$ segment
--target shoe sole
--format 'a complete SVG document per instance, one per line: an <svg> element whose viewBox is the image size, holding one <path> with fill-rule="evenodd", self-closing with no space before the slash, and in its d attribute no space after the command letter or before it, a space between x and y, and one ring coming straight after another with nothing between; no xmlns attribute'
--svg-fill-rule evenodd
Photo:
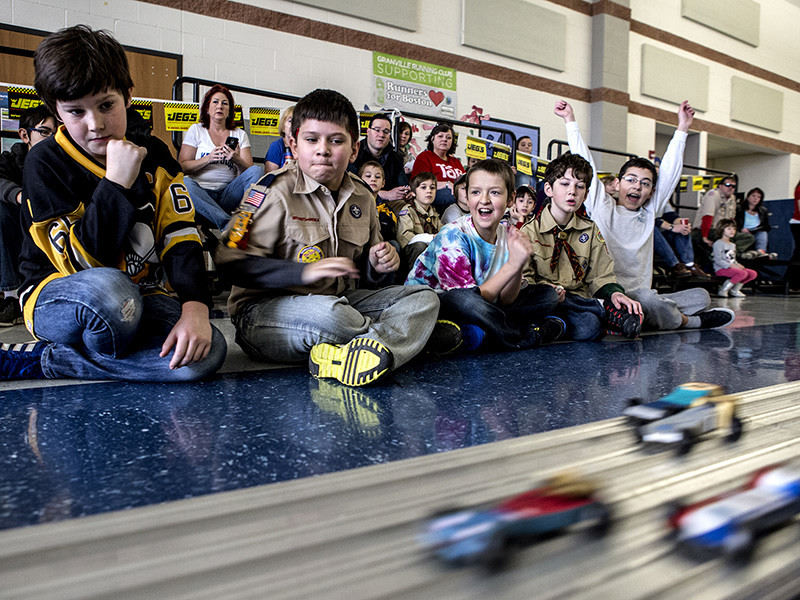
<svg viewBox="0 0 800 600"><path fill-rule="evenodd" d="M342 347L330 344L317 344L311 350L309 358L309 371L315 377L321 379L331 378L335 379L348 386L361 386L369 384L375 381L389 370L391 361L391 354L380 342L367 338L357 338Z"/></svg>

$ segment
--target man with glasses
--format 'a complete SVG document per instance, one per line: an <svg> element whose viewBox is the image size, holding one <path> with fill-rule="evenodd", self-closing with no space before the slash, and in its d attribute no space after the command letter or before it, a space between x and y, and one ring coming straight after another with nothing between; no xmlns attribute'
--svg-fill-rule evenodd
<svg viewBox="0 0 800 600"><path fill-rule="evenodd" d="M19 272L19 259L22 243L22 232L20 224L20 204L22 200L22 175L24 162L28 152L33 146L51 136L55 131L57 126L55 118L44 104L26 110L20 117L18 135L22 141L12 145L9 151L3 152L0 156L0 292L4 297L0 298L0 327L8 327L22 322L22 317L17 296L17 289L21 283Z"/></svg>
<svg viewBox="0 0 800 600"><path fill-rule="evenodd" d="M350 165L349 170L357 174L362 165L368 161L378 161L384 169L385 181L384 189L377 193L380 200L387 203L393 209L404 202L409 196L410 190L401 155L395 151L391 143L392 127L390 117L383 113L377 113L370 118L366 137L361 140L358 153L354 162Z"/></svg>
<svg viewBox="0 0 800 600"><path fill-rule="evenodd" d="M716 188L709 191L702 197L699 208L696 213L693 224L694 232L693 237L697 245L705 244L710 249L716 239L714 231L720 220L725 219L736 220L737 204L735 193L738 179L734 176L727 176L722 179ZM746 232L737 232L732 241L736 246L738 254L754 245L754 236Z"/></svg>

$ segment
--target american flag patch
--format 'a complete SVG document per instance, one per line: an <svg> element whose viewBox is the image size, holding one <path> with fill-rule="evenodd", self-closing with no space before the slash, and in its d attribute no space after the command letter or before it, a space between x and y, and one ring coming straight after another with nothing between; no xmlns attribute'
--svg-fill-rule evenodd
<svg viewBox="0 0 800 600"><path fill-rule="evenodd" d="M247 197L243 202L252 206L257 209L261 205L265 198L265 192L251 189Z"/></svg>

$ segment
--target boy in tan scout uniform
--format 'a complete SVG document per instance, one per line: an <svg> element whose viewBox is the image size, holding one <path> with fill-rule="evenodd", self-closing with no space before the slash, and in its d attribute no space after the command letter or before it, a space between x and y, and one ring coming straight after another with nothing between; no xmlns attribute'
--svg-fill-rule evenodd
<svg viewBox="0 0 800 600"><path fill-rule="evenodd" d="M584 200L592 175L592 168L584 158L567 152L549 164L545 173L544 191L551 201L536 218L520 229L532 240L533 255L524 273L526 280L532 284L545 283L554 286L559 296L559 306L556 312L567 324L567 337L577 340L596 340L607 331L633 338L639 334L642 317L641 305L625 295L614 274L614 264L597 226L589 219L578 214Z"/></svg>
<svg viewBox="0 0 800 600"><path fill-rule="evenodd" d="M261 361L298 362L308 357L310 373L319 378L334 378L348 385L364 385L407 362L423 349L436 323L438 301L434 292L424 286L379 288L397 269L401 260L393 247L381 239L374 196L358 177L346 171L358 152L358 118L349 100L332 90L316 90L300 100L294 108L291 147L297 162L271 173L252 186L228 226L215 260L229 275L234 285L227 305L236 329L236 340L249 356Z"/></svg>

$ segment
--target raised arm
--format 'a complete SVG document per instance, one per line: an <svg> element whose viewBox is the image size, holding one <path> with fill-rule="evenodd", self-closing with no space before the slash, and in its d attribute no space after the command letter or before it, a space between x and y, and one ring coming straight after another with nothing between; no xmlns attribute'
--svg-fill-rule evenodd
<svg viewBox="0 0 800 600"><path fill-rule="evenodd" d="M662 214L679 181L683 166L683 158L688 130L692 123L695 112L688 101L683 101L678 110L678 126L668 146L661 163L658 180L652 199L653 207L656 215Z"/></svg>
<svg viewBox="0 0 800 600"><path fill-rule="evenodd" d="M586 195L585 206L589 216L602 204L607 202L605 188L597 177L597 170L591 152L582 137L577 123L575 119L573 109L569 103L564 100L560 100L555 103L554 113L564 120L570 151L583 157L589 162L593 170L592 181Z"/></svg>

